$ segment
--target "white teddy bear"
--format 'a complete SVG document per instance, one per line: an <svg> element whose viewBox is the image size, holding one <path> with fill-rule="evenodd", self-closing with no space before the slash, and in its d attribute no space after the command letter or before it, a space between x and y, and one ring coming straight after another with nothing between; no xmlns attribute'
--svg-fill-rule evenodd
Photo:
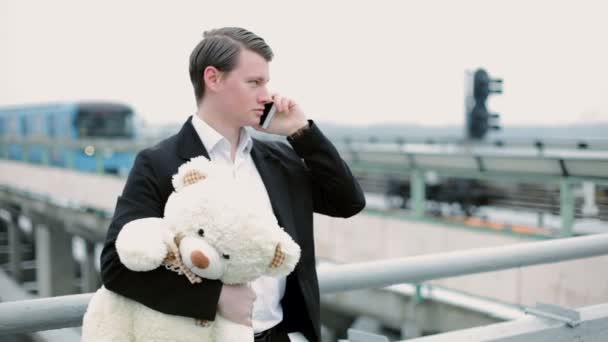
<svg viewBox="0 0 608 342"><path fill-rule="evenodd" d="M261 211L240 184L237 189L229 168L211 162L204 157L197 157L181 166L172 180L175 191L169 197L165 207L164 218L143 218L126 224L117 237L116 248L121 262L132 271L149 271L162 266L188 278L193 286L206 279L218 279L227 284L244 284L264 275L285 276L294 270L300 256L300 248L278 224L267 208ZM93 341L203 341L242 342L253 341L253 328L231 322L217 314L214 322L204 322L191 318L164 314L101 287L94 295L84 315L82 341L88 342Z"/></svg>

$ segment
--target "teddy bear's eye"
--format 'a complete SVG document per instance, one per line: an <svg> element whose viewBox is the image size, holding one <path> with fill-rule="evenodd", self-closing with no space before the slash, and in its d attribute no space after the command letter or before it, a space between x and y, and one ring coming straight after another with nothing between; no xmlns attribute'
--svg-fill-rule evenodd
<svg viewBox="0 0 608 342"><path fill-rule="evenodd" d="M199 236L204 237L204 231L201 227L201 229L199 229L197 233L198 233Z"/></svg>
<svg viewBox="0 0 608 342"><path fill-rule="evenodd" d="M230 255L224 253L223 255L222 253L222 257L227 260L231 259L230 258Z"/></svg>

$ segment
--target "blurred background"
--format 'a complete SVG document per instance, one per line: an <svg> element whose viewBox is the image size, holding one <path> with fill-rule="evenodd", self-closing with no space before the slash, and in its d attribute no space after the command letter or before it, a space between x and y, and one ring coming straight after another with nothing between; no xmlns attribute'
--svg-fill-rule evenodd
<svg viewBox="0 0 608 342"><path fill-rule="evenodd" d="M505 95L490 99L490 106L504 114L501 118L505 127L528 125L578 125L608 121L607 76L608 49L604 45L606 5L601 1L536 1L532 2L458 1L361 2L356 4L346 1L295 3L272 1L262 3L187 1L172 5L139 1L109 1L101 3L73 1L42 2L34 1L5 1L2 5L0 31L2 43L0 105L92 99L115 100L131 104L147 123L182 123L196 108L187 70L189 54L201 38L204 30L224 26L243 26L264 37L277 55L271 66L271 88L297 99L310 116L320 121L350 125L389 123L459 127L463 122L464 71L481 67L505 79Z"/></svg>
<svg viewBox="0 0 608 342"><path fill-rule="evenodd" d="M381 1L235 2L183 1L174 3L142 1L6 1L0 3L0 302L95 291L100 285L98 256L114 206L137 152L175 133L196 108L188 71L188 57L205 30L226 26L242 26L263 37L276 54L270 65L270 88L296 100L332 140L364 188L368 205L364 213L346 221L315 216L315 230L319 267L489 247L499 247L607 233L608 226L608 49L606 41L608 4L603 1ZM349 327L394 339L408 339L523 318L527 308L541 301L572 309L608 302L604 256L587 259L491 272L486 274L408 282L389 289L366 289L323 297L324 341L346 338ZM77 339L78 329L66 328L57 334L0 334L0 341ZM259 133L260 139L281 139ZM369 237L369 226L377 233Z"/></svg>

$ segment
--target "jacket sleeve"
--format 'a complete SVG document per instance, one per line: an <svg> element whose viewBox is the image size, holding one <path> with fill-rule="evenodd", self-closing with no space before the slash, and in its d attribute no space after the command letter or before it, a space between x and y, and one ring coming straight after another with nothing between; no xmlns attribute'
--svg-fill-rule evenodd
<svg viewBox="0 0 608 342"><path fill-rule="evenodd" d="M309 119L309 128L296 137L288 137L288 141L299 157L303 159L311 180L314 211L321 214L337 217L350 217L361 211L365 206L365 199L362 189L352 174L346 163L342 160L332 143L326 138L313 121Z"/></svg>
<svg viewBox="0 0 608 342"><path fill-rule="evenodd" d="M199 319L214 320L221 287L221 282L214 280L207 280L197 284L191 284L186 277L167 270L162 266L154 270L146 272L137 272L127 269L120 261L115 246L116 237L124 225L133 220L146 217L162 217L164 205L167 195L163 196L159 186L159 181L154 169L150 150L144 150L137 155L134 165L129 175L122 194L118 198L115 212L108 231L105 244L101 256L101 274L103 283L106 288L151 308L166 314L185 316Z"/></svg>

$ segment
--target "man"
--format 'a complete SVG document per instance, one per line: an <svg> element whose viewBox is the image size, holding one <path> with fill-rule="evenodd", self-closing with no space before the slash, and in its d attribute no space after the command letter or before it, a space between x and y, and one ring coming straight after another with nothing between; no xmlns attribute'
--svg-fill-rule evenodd
<svg viewBox="0 0 608 342"><path fill-rule="evenodd" d="M138 154L117 205L101 258L102 278L106 288L164 313L212 321L217 311L232 321L253 326L257 341L289 341L287 333L300 332L310 341L320 341L319 292L315 264L313 233L313 212L339 217L349 217L364 209L365 201L361 189L331 143L326 139L312 120L308 120L296 102L277 94L270 94L266 87L269 80L269 64L274 54L263 39L242 28L222 28L205 33L204 39L195 47L190 58L190 76L194 87L198 110L183 126L179 133ZM121 264L114 245L117 234L128 221L144 217L161 217L168 197L172 190L171 177L182 163L202 154L214 161L231 165L235 181L253 185L256 198L274 213L279 223L302 248L301 260L292 274L282 279L264 277L248 285L236 286L223 285L218 281L206 281L192 286L186 278L161 268L148 272L132 272ZM270 133L286 136L292 148L283 143L259 141L251 138L245 126ZM273 100L278 111L268 130L261 129L259 122L265 104Z"/></svg>

